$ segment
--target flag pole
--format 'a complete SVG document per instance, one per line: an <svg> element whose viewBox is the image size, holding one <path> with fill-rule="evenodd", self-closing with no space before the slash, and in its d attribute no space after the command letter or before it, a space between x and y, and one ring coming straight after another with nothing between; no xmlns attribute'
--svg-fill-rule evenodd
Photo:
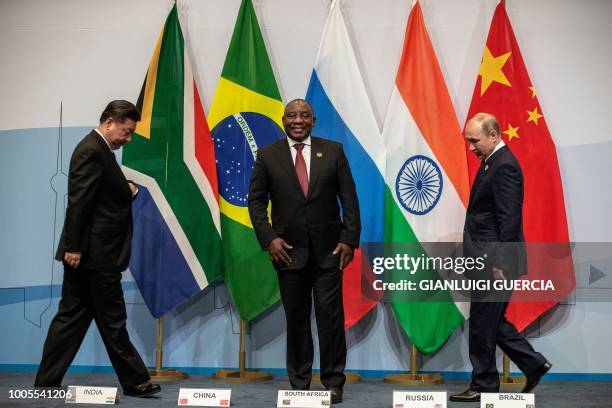
<svg viewBox="0 0 612 408"><path fill-rule="evenodd" d="M268 381L274 378L270 373L262 372L255 370L246 370L246 349L245 345L246 339L246 321L241 318L240 321L240 340L238 361L239 361L239 370L227 370L223 369L219 370L212 375L212 379L222 382L239 383Z"/></svg>
<svg viewBox="0 0 612 408"><path fill-rule="evenodd" d="M164 328L163 321L163 316L160 316L157 320L157 328L156 351L156 362L155 369L149 371L152 380L163 382L176 382L188 378L188 374L184 372L173 369L166 369L162 368L163 352L163 332Z"/></svg>
<svg viewBox="0 0 612 408"><path fill-rule="evenodd" d="M511 387L521 387L525 385L526 380L524 376L510 376L510 359L504 352L503 357L503 371L500 377L500 384Z"/></svg>
<svg viewBox="0 0 612 408"><path fill-rule="evenodd" d="M418 360L419 354L415 345L413 343L412 347L410 361L410 373L394 374L385 376L383 381L387 383L399 385L423 385L442 384L444 381L441 375L437 373L418 373Z"/></svg>

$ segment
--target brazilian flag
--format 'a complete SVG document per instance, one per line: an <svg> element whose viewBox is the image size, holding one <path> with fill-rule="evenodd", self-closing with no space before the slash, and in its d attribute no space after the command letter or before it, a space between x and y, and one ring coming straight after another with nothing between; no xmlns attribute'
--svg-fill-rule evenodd
<svg viewBox="0 0 612 408"><path fill-rule="evenodd" d="M281 120L284 109L251 0L242 0L229 48L208 117L215 149L219 187L219 201L221 216L223 267L226 285L242 319L251 320L272 304L277 302L280 298L276 274L267 256L258 243L248 214L247 201L250 178L258 149L284 137Z"/></svg>

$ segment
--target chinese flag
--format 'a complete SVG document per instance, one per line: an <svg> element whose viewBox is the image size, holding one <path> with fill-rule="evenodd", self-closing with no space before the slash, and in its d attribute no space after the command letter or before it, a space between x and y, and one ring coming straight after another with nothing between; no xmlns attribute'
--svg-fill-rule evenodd
<svg viewBox="0 0 612 408"><path fill-rule="evenodd" d="M524 192L523 225L526 242L557 243L568 243L569 239L563 191L555 144L549 132L543 111L539 103L536 91L529 76L502 0L496 7L484 51L467 119L479 112L486 112L495 115L500 125L503 139L520 162L524 177ZM556 288L556 300L568 295L576 288L572 256L567 252L558 257L551 263L551 257L537 256L543 246L528 245L528 273L523 279L545 279L554 275L555 282L562 284ZM528 302L511 301L506 316L520 332L543 313L554 306L558 302L549 300ZM472 182L481 162L468 150L468 166ZM560 248L563 244L552 247Z"/></svg>

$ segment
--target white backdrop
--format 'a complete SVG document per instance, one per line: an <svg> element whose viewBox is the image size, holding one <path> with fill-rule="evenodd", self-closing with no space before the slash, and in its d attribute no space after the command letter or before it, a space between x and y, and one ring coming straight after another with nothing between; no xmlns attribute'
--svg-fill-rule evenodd
<svg viewBox="0 0 612 408"><path fill-rule="evenodd" d="M0 129L56 126L59 99L66 103L65 126L93 124L105 102L120 96L134 100L138 95L155 41L171 4L169 0L3 0L0 4L0 48L2 55L0 78L3 100L0 116ZM507 7L517 38L552 134L558 146L564 146L609 141L612 137L612 2L605 0L507 0ZM429 32L443 70L460 123L464 123L496 0L423 0L422 6ZM304 97L330 0L253 0L283 99ZM342 7L379 125L382 124L400 55L406 20L412 4L411 0L342 0ZM240 1L236 0L179 0L180 13L193 54L205 105L209 106L221 71Z"/></svg>

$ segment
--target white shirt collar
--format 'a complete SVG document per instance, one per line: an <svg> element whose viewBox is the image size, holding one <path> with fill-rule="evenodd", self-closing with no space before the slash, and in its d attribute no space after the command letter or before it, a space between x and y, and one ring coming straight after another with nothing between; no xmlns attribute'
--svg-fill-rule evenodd
<svg viewBox="0 0 612 408"><path fill-rule="evenodd" d="M504 141L500 139L500 142L496 145L494 149L491 153L485 160L485 162L489 160L497 151L506 145Z"/></svg>
<svg viewBox="0 0 612 408"><path fill-rule="evenodd" d="M113 150L108 142L102 133L96 128L94 128L94 129L102 139L112 152L112 150Z"/></svg>
<svg viewBox="0 0 612 408"><path fill-rule="evenodd" d="M301 142L298 142L292 139L287 136L287 140L290 148L294 146L294 145L298 143L302 143L308 146L312 145L311 144L311 136L309 135L308 137Z"/></svg>

